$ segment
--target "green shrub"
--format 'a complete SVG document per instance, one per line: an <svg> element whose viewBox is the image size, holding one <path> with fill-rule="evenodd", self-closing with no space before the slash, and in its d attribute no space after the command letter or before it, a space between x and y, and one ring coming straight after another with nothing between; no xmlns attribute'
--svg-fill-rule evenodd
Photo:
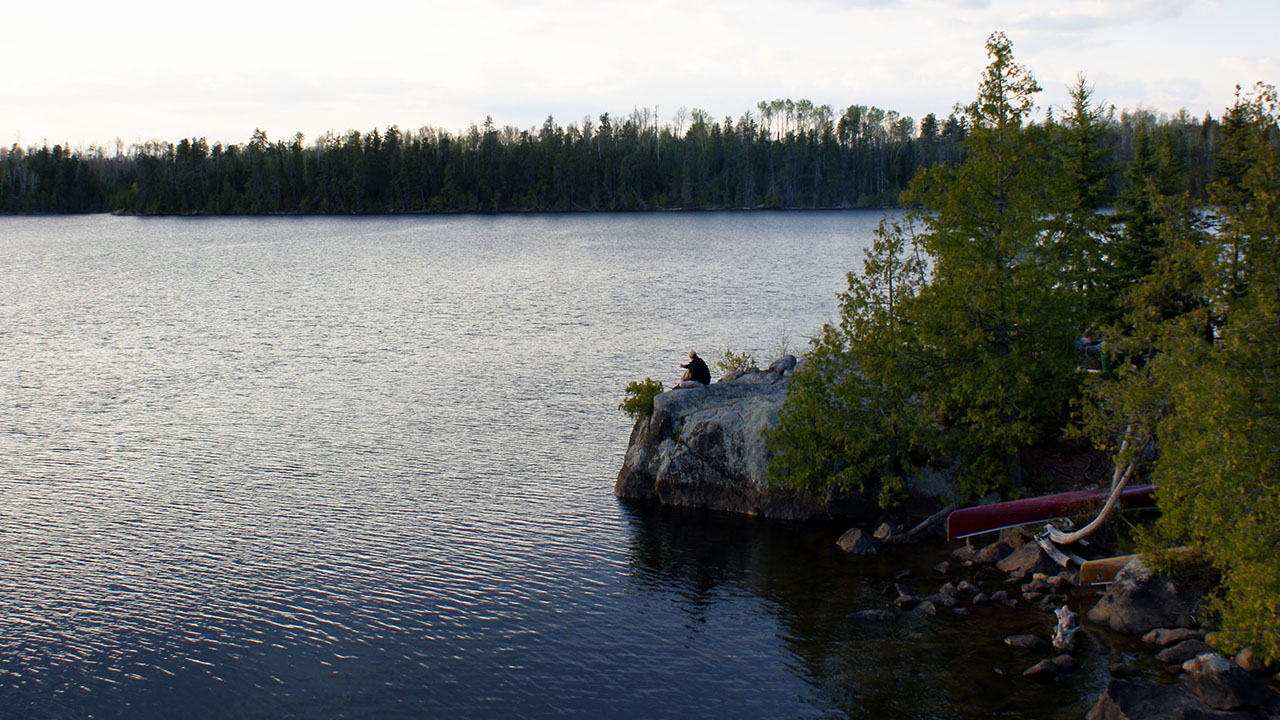
<svg viewBox="0 0 1280 720"><path fill-rule="evenodd" d="M748 352L735 353L730 349L719 350L715 364L715 368L721 375L756 368L757 364L755 358Z"/></svg>
<svg viewBox="0 0 1280 720"><path fill-rule="evenodd" d="M628 384L625 389L626 395L618 407L634 419L638 420L647 417L652 411L654 398L665 390L662 382L647 377L642 381L635 381Z"/></svg>

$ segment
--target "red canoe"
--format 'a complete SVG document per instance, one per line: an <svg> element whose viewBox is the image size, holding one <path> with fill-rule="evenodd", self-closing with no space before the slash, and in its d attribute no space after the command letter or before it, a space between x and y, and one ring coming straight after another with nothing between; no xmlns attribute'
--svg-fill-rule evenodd
<svg viewBox="0 0 1280 720"><path fill-rule="evenodd" d="M960 509L951 513L947 520L948 539L959 539L979 534L1093 511L1103 506L1110 494L1109 488L1072 492ZM1124 488L1121 492L1119 502L1121 507L1133 509L1154 507L1154 485L1137 485Z"/></svg>

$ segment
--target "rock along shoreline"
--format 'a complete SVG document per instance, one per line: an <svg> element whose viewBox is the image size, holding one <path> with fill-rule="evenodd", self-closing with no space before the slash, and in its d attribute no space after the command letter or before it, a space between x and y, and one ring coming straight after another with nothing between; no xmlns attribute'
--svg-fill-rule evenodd
<svg viewBox="0 0 1280 720"><path fill-rule="evenodd" d="M852 494L811 494L770 487L765 474L771 456L760 433L777 425L789 380L799 361L786 355L767 368L734 372L707 386L666 391L656 396L651 414L635 423L614 490L617 497L794 521L843 521L864 527L883 517L873 498ZM1126 659L1111 664L1112 679L1087 716L1091 718L1280 718L1280 695L1264 678L1273 678L1275 668L1260 667L1248 652L1229 660L1215 653L1207 642L1199 611L1203 588L1190 587L1150 570L1138 559L1128 564L1085 615L1094 628L1142 637L1143 643L1170 674L1180 674L1180 683L1151 683ZM1010 647L1041 650L1046 656L1022 673L1036 681L1051 681L1075 670L1070 638L1075 629L1056 630L1050 640L1055 608L1060 627L1078 627L1069 604L1089 603L1091 591L1080 588L1079 573L1059 567L1027 532L1014 529L979 547L967 542L952 550L952 561L939 564L939 573L955 575L934 592L919 595L904 582L895 584L882 607L859 609L850 618L888 623L907 613L970 615L974 606L1030 604L1044 609L1046 634L1006 637ZM912 544L928 537L936 538L937 518L945 516L945 509L914 528L882 522L873 534L855 526L837 541L842 550L853 555L874 555L885 544ZM952 500L947 474L928 470L909 481L908 491L915 506L938 509ZM1005 588L986 593L974 581L992 585L992 574Z"/></svg>
<svg viewBox="0 0 1280 720"><path fill-rule="evenodd" d="M771 488L765 474L771 456L760 435L766 429L776 426L789 381L800 361L788 354L765 369L751 369L732 373L707 386L670 390L656 396L651 414L635 423L614 490L619 498L657 501L664 504L726 511L773 519L802 521L845 520L857 523L871 522L881 514L873 498L851 493L806 494L783 488ZM926 502L948 501L949 485L929 473L922 473L911 481L907 491Z"/></svg>

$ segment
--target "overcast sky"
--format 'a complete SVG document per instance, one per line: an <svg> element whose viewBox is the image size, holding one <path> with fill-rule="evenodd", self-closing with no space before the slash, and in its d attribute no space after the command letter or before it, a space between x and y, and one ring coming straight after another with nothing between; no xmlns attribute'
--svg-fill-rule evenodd
<svg viewBox="0 0 1280 720"><path fill-rule="evenodd" d="M0 143L89 145L189 137L242 144L260 126L271 139L398 125L405 130L430 125L456 131L491 115L499 126L536 127L550 114L561 124L654 106L665 123L683 106L736 118L765 98L805 98L840 109L852 104L874 105L919 118L930 112L945 116L957 102L970 102L986 59L983 42L994 29L1007 32L1019 62L1028 66L1044 88L1039 105L1063 105L1066 87L1082 71L1106 105L1219 116L1238 84L1249 87L1260 80L1280 85L1280 2L1273 0L1116 0L1082 2L1027 0L627 0L475 0L282 3L269 0L225 0L216 4L97 0L92 3L5 3L3 43L7 69L0 77Z"/></svg>

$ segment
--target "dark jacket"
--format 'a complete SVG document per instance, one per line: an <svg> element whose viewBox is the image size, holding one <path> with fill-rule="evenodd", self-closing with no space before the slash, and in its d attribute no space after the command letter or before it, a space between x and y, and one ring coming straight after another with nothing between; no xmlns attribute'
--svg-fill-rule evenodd
<svg viewBox="0 0 1280 720"><path fill-rule="evenodd" d="M696 355L691 358L689 363L680 366L689 370L689 378L697 382L710 385L711 377L708 367L702 359Z"/></svg>

